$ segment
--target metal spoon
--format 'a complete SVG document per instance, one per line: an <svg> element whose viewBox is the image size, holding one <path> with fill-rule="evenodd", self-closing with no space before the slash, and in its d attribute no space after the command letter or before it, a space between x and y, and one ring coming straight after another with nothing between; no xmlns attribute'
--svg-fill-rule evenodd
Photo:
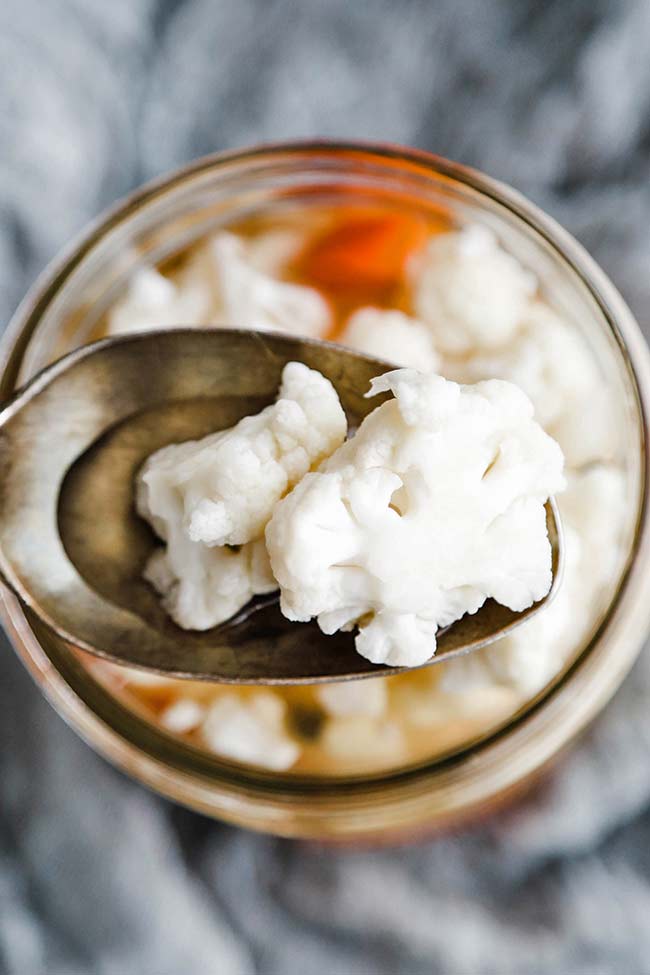
<svg viewBox="0 0 650 975"><path fill-rule="evenodd" d="M402 668L376 667L355 652L351 634L323 635L315 624L292 624L281 615L276 597L257 599L233 619L207 632L187 632L174 625L141 574L157 539L133 509L134 478L145 457L164 445L205 436L263 408L276 397L283 365L296 359L324 373L333 383L354 426L382 400L363 398L371 379L390 368L387 364L324 342L250 331L182 328L109 339L79 349L50 366L19 391L0 413L0 570L8 587L58 635L75 647L110 660L175 676L254 684L286 684L357 678L396 672ZM533 616L552 598L559 584L561 553L560 523L552 501L546 511L553 552L553 587L546 598L518 615L490 599L476 615L466 616L439 635L434 663L487 646Z"/></svg>

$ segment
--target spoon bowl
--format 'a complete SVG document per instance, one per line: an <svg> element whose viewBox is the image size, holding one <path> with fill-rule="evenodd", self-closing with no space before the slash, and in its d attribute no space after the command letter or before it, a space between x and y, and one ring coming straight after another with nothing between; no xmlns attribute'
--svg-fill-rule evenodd
<svg viewBox="0 0 650 975"><path fill-rule="evenodd" d="M70 645L121 664L148 669L170 676L249 684L309 683L386 675L404 668L377 667L355 652L352 634L323 635L316 623L296 624L283 618L275 595L255 599L233 618L207 632L183 631L167 616L156 594L142 578L143 569L158 540L133 509L135 475L147 456L161 447L224 429L275 400L284 365L296 360L318 370L333 382L352 427L356 425L383 400L363 398L372 378L393 368L388 364L325 342L246 330L180 328L103 340L79 349L50 366L16 394L0 413L0 569L5 582L37 616ZM438 634L438 648L431 664L484 647L529 619L553 598L560 582L562 549L560 519L552 499L547 505L547 521L553 556L553 585L547 597L519 614L489 599L475 615L467 616Z"/></svg>

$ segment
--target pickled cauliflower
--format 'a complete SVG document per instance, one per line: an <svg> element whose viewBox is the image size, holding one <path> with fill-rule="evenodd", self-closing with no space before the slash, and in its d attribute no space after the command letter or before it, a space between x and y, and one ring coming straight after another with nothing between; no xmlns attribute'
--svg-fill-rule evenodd
<svg viewBox="0 0 650 975"><path fill-rule="evenodd" d="M166 543L166 549L155 552L146 569L146 577L163 596L166 609L181 627L204 630L232 616L255 594L271 591L277 587L270 573L262 534L277 501L308 471L343 442L348 424L332 384L319 373L296 361L285 366L277 401L256 415L245 417L234 427L199 440L166 447L149 457L138 478L136 505L139 512Z"/></svg>
<svg viewBox="0 0 650 975"><path fill-rule="evenodd" d="M384 680L352 680L343 682L325 683L317 686L315 690L315 696L328 715L338 717L351 715L355 716L362 715L374 717L380 716L386 711L388 702L388 689Z"/></svg>
<svg viewBox="0 0 650 975"><path fill-rule="evenodd" d="M144 570L144 577L161 596L164 608L180 627L187 629L207 630L232 617L255 595L271 592L278 587L271 573L264 541L249 542L236 550L225 547L209 548L201 543L191 541L183 527L181 511L174 517L170 511L168 523L160 534L166 544L165 548L155 551ZM140 513L147 517L141 508Z"/></svg>
<svg viewBox="0 0 650 975"><path fill-rule="evenodd" d="M137 332L158 328L169 328L181 325L199 325L206 321L210 308L210 294L205 284L198 283L180 287L153 268L143 268L134 275L122 300L116 304L109 316L107 333L113 335Z"/></svg>
<svg viewBox="0 0 650 975"><path fill-rule="evenodd" d="M256 269L248 259L246 244L235 235L224 233L217 236L211 244L211 248L221 303L218 319L225 325L261 330L274 330L302 336L322 337L332 323L328 304L319 292L312 288L278 280Z"/></svg>
<svg viewBox="0 0 650 975"><path fill-rule="evenodd" d="M567 472L567 487L559 500L564 536L564 568L562 585L554 601L523 627L477 654L472 654L449 661L442 675L441 690L458 695L496 685L520 689L531 695L540 690L558 670L558 651L572 641L575 646L585 639L606 602L606 594L624 557L619 528L614 512L625 510L627 503L624 474L610 465L596 464L577 472ZM602 511L610 511L611 517L603 518ZM553 647L557 654L548 654L547 647Z"/></svg>
<svg viewBox="0 0 650 975"><path fill-rule="evenodd" d="M519 612L548 593L552 580L550 543L547 536L544 502L564 486L562 451L533 419L533 405L515 385L495 380L464 387L434 375L403 368L374 379L370 395L391 390L395 397L377 408L364 420L356 434L314 472L306 475L287 497L277 505L265 533L274 576L281 587L281 610L290 620L305 621L315 617L326 634L358 626L357 651L375 663L412 666L426 662L435 650L437 630L480 608L488 596Z"/></svg>
<svg viewBox="0 0 650 975"><path fill-rule="evenodd" d="M536 277L499 246L496 238L488 228L478 225L471 225L461 230L435 236L430 240L424 258L414 267L413 300L416 315L431 328L437 348L449 355L464 355L505 346L517 332L528 303L537 289Z"/></svg>
<svg viewBox="0 0 650 975"><path fill-rule="evenodd" d="M299 745L291 737L286 726L286 702L271 691L260 691L253 695L243 698L232 692L221 695L210 708L201 728L202 737L208 747L217 754L234 760L256 765L276 771L282 771L291 767L300 755Z"/></svg>
<svg viewBox="0 0 650 975"><path fill-rule="evenodd" d="M364 307L355 312L348 320L340 339L341 343L372 356L384 359L397 365L415 368L421 371L437 371L440 363L430 331L423 323L397 310L389 310L372 307Z"/></svg>
<svg viewBox="0 0 650 975"><path fill-rule="evenodd" d="M568 465L576 467L615 456L620 420L613 405L610 392L604 385L596 362L584 338L545 303L537 299L527 307L517 334L505 348L472 356L464 360L447 360L446 376L461 382L472 382L489 378L499 378L515 383L529 396L534 405L536 418L561 446ZM589 416L589 423L585 425L584 416Z"/></svg>
<svg viewBox="0 0 650 975"><path fill-rule="evenodd" d="M108 315L107 331L110 335L183 325L216 325L261 330L272 330L314 337L322 337L331 325L331 313L327 303L316 289L280 280L277 276L281 272L282 258L286 261L297 244L292 238L280 239L278 234L270 234L254 242L248 242L224 231L204 243L188 264L168 278L152 268L142 268L132 278L124 296Z"/></svg>

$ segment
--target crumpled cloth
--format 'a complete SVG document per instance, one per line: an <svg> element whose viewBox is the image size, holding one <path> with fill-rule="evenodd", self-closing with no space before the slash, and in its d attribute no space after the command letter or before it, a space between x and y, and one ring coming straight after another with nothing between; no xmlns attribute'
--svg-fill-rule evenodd
<svg viewBox="0 0 650 975"><path fill-rule="evenodd" d="M0 314L4 323L38 271L90 217L143 180L207 151L275 139L308 136L364 137L413 144L464 161L515 185L564 223L601 261L646 327L650 305L650 5L644 0L455 0L348 3L343 0L4 0L0 12ZM650 969L650 659L646 652L612 703L567 760L526 802L474 828L410 847L359 852L333 850L253 835L175 808L109 767L72 733L42 699L4 640L0 662L0 972L12 975L248 975L254 973L454 975L645 975Z"/></svg>

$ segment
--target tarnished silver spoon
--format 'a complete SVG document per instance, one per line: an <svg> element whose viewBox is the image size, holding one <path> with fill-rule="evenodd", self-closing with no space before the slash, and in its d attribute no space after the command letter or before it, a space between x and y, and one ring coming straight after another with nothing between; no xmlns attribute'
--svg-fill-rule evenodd
<svg viewBox="0 0 650 975"><path fill-rule="evenodd" d="M293 359L319 370L333 382L352 426L358 424L382 399L364 399L371 379L391 366L329 343L245 330L181 328L109 339L80 348L46 369L15 395L0 413L0 570L8 587L48 626L72 646L117 662L176 676L249 684L286 684L359 678L397 672L400 668L376 667L356 653L351 634L323 635L315 624L291 624L280 614L277 597L258 599L230 621L204 633L185 631L173 624L141 573L158 540L133 510L134 478L145 457L164 445L200 437L230 426L244 416L258 411L275 399L284 365ZM547 521L553 552L553 587L546 598L519 614L489 600L476 615L467 616L440 633L433 663L485 647L532 617L554 596L560 577L562 547L557 510L552 501L547 506Z"/></svg>

